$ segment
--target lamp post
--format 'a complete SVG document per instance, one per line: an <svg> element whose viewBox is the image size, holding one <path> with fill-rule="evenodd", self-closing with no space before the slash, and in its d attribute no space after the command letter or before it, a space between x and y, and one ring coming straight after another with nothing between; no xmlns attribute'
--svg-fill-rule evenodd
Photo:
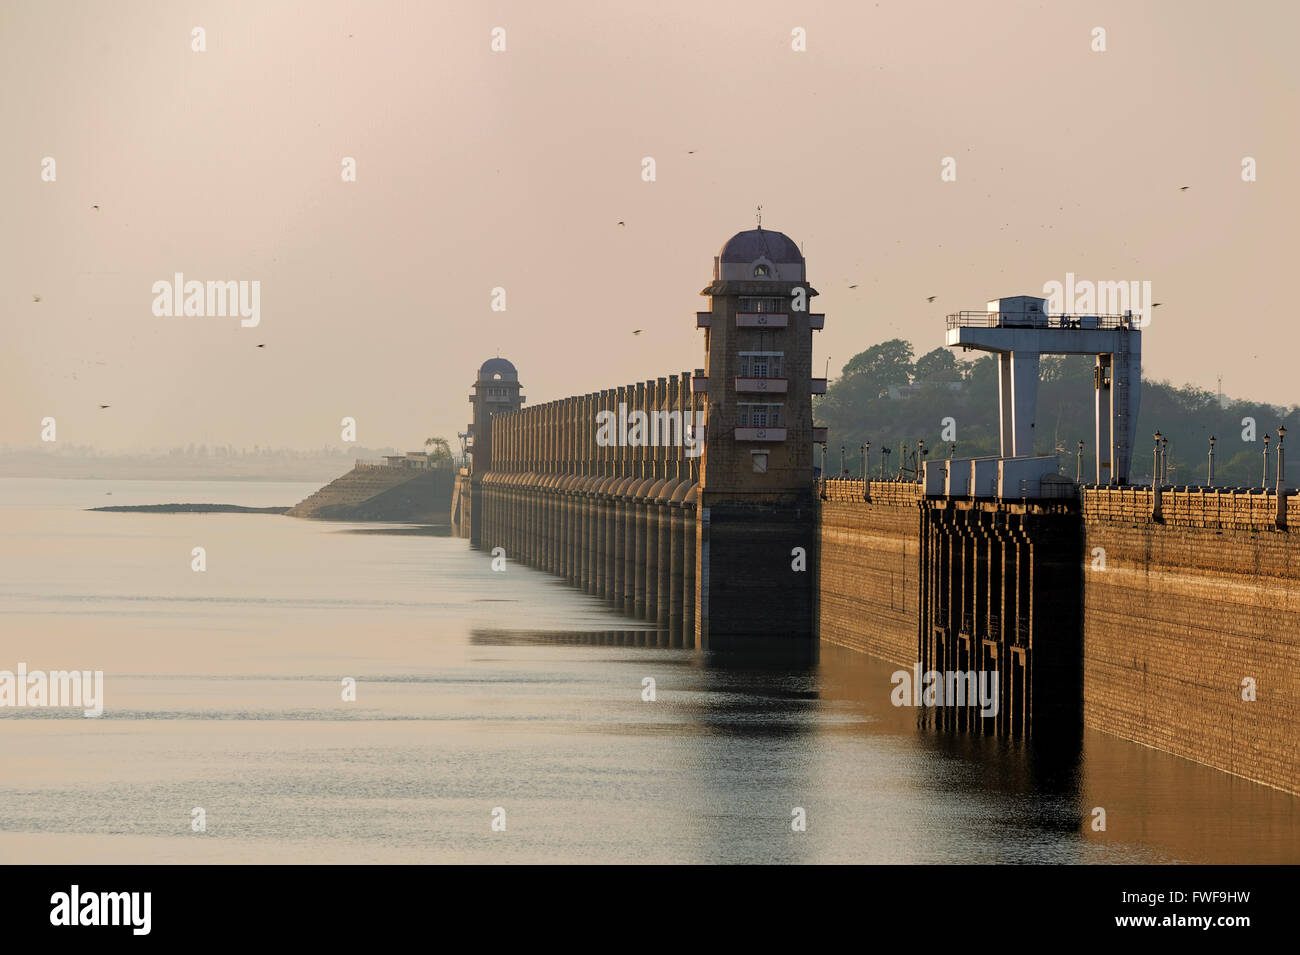
<svg viewBox="0 0 1300 955"><path fill-rule="evenodd" d="M918 483L922 481L922 471L923 463L922 459L926 453L924 440L918 440L917 462L916 471L916 480Z"/></svg>
<svg viewBox="0 0 1300 955"><path fill-rule="evenodd" d="M1284 452L1284 438L1286 431L1285 426L1279 425L1278 430L1276 502L1275 521L1277 528L1286 528L1288 523L1287 514L1288 497L1286 487Z"/></svg>
<svg viewBox="0 0 1300 955"><path fill-rule="evenodd" d="M1286 484L1283 441L1287 430L1285 427L1280 425L1277 430L1278 438L1278 444L1276 454L1277 461L1276 468L1277 491L1280 496L1285 492Z"/></svg>
<svg viewBox="0 0 1300 955"><path fill-rule="evenodd" d="M862 459L862 468L863 492L864 500L868 499L868 487L869 477L868 473L870 442L868 441L861 445Z"/></svg>
<svg viewBox="0 0 1300 955"><path fill-rule="evenodd" d="M1214 486L1214 461L1216 438L1212 435L1209 440L1208 468L1207 473L1207 486Z"/></svg>
<svg viewBox="0 0 1300 955"><path fill-rule="evenodd" d="M1153 487L1159 486L1160 482L1160 460L1161 442L1162 436L1158 429L1154 434L1155 445L1154 449L1153 468L1153 473L1152 477Z"/></svg>
<svg viewBox="0 0 1300 955"><path fill-rule="evenodd" d="M826 482L827 480L825 469L826 442L820 442L821 461L820 474L820 496L823 500L827 498L826 488L827 488Z"/></svg>
<svg viewBox="0 0 1300 955"><path fill-rule="evenodd" d="M839 478L844 479L846 476L846 471L844 466L844 462L846 447L842 442L841 447L840 469Z"/></svg>
<svg viewBox="0 0 1300 955"><path fill-rule="evenodd" d="M1077 444L1076 469L1076 476L1075 481L1077 485L1081 480L1081 459L1085 441L1079 440Z"/></svg>
<svg viewBox="0 0 1300 955"><path fill-rule="evenodd" d="M1268 458L1270 438L1270 434L1265 434L1263 438L1263 487L1267 489L1268 479Z"/></svg>
<svg viewBox="0 0 1300 955"><path fill-rule="evenodd" d="M1167 485L1168 481L1168 469L1167 450L1168 440L1165 436L1161 441L1161 486Z"/></svg>

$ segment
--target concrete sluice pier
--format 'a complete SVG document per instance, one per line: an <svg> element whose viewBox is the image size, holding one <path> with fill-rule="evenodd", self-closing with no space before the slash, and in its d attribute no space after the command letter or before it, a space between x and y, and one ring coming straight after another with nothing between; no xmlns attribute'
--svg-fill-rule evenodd
<svg viewBox="0 0 1300 955"><path fill-rule="evenodd" d="M602 598L621 613L647 621L668 632L677 646L695 646L696 622L695 595L699 458L685 430L696 420L690 372L493 415L490 466L482 479L480 500L475 501L479 546L490 553L501 547L504 557L561 577L584 592ZM597 438L603 421L616 430L636 412L645 413L653 437L674 442L639 445L607 443Z"/></svg>

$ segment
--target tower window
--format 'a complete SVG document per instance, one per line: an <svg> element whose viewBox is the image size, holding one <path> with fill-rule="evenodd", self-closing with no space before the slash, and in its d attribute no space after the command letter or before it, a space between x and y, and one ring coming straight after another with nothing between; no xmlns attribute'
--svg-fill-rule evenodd
<svg viewBox="0 0 1300 955"><path fill-rule="evenodd" d="M782 362L783 354L779 352L739 352L740 366L740 377L751 378L780 378L782 374Z"/></svg>
<svg viewBox="0 0 1300 955"><path fill-rule="evenodd" d="M755 265L754 272L754 277L769 277L769 267L763 264Z"/></svg>
<svg viewBox="0 0 1300 955"><path fill-rule="evenodd" d="M738 403L738 417L737 426L744 428L773 428L780 427L781 411L782 405L773 403Z"/></svg>
<svg viewBox="0 0 1300 955"><path fill-rule="evenodd" d="M781 297L742 297L739 301L739 311L743 313L786 313L788 300Z"/></svg>

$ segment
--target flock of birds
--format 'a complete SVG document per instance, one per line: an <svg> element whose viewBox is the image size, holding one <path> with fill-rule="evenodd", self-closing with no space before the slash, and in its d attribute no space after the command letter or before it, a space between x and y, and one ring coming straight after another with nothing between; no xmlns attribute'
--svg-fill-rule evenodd
<svg viewBox="0 0 1300 955"><path fill-rule="evenodd" d="M1179 187L1178 191L1183 192L1187 191L1192 187L1189 185L1184 185ZM926 297L927 303L932 303L936 300L937 296L931 295ZM858 283L848 284L848 289L853 290L859 288ZM620 227L626 227L626 220L618 220L617 225ZM643 329L636 329L632 333L635 337L642 333ZM1151 308L1159 307L1164 303L1152 303ZM694 154L695 150L687 150L688 154Z"/></svg>
<svg viewBox="0 0 1300 955"><path fill-rule="evenodd" d="M933 303L938 296L931 295L926 297L927 303ZM632 334L637 337L642 334L643 329L633 329ZM39 303L42 299L39 294L33 294L33 302ZM99 404L99 410L105 410L111 408L110 404ZM617 225L621 227L626 227L626 220L618 220ZM1190 189L1189 185L1180 186L1178 191L1186 191ZM848 285L850 291L859 287L857 283ZM96 211L100 211L100 205L94 204L91 208ZM1164 303L1152 303L1152 308L1159 307ZM260 343L255 346L260 349L265 347L265 343ZM696 150L687 150L688 155L693 155ZM75 373L72 377L76 379ZM102 361L96 364L103 364Z"/></svg>

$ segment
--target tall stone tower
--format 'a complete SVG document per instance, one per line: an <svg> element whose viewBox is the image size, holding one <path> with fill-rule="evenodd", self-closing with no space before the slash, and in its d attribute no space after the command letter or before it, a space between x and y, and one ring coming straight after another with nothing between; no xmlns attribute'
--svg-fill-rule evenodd
<svg viewBox="0 0 1300 955"><path fill-rule="evenodd" d="M710 297L710 311L697 313L697 326L705 330L705 378L694 386L707 394L698 519L697 618L702 646L716 648L751 643L756 639L812 640L815 634L813 597L816 573L813 447L815 436L811 410L811 394L825 392L825 380L812 378L812 330L823 328L824 316L811 313L810 301L817 293L806 282L805 261L796 244L784 234L759 228L733 235L714 260L714 281L700 293Z"/></svg>
<svg viewBox="0 0 1300 955"><path fill-rule="evenodd" d="M481 537L481 483L491 464L491 418L494 414L519 410L527 398L522 395L516 367L509 361L498 357L485 361L478 371L469 400L472 406L472 421L468 428L470 436L470 542L473 547L479 546Z"/></svg>

